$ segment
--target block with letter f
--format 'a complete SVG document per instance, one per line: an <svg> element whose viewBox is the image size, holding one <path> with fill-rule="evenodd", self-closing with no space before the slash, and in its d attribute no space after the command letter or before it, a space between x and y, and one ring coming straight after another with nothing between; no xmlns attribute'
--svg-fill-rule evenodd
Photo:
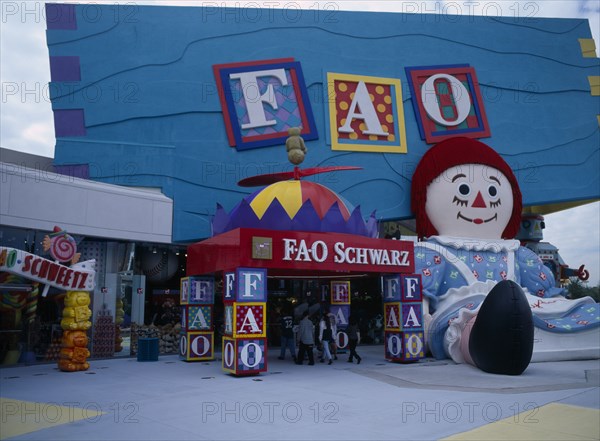
<svg viewBox="0 0 600 441"><path fill-rule="evenodd" d="M384 303L391 302L400 302L402 299L402 291L401 276L397 274L392 275L386 275L382 277L383 283L383 299Z"/></svg>
<svg viewBox="0 0 600 441"><path fill-rule="evenodd" d="M265 302L267 294L267 269L245 268L238 268L235 274L235 302Z"/></svg>
<svg viewBox="0 0 600 441"><path fill-rule="evenodd" d="M408 302L422 302L422 282L420 274L407 274L400 277L401 281L402 291L402 296L401 300L403 303Z"/></svg>

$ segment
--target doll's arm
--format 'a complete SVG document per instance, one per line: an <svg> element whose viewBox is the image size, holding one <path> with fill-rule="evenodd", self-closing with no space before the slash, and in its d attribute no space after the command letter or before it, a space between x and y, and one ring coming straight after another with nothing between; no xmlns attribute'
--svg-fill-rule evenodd
<svg viewBox="0 0 600 441"><path fill-rule="evenodd" d="M555 286L555 281L552 273L549 268L544 265L542 260L531 250L525 247L520 247L517 251L517 262L520 279L520 285L528 290L530 294L539 297L547 298L559 295L565 295L564 289Z"/></svg>

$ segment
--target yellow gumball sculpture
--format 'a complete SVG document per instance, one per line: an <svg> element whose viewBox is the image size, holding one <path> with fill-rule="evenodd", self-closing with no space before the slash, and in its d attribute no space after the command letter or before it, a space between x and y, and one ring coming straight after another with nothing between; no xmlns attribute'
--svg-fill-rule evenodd
<svg viewBox="0 0 600 441"><path fill-rule="evenodd" d="M90 300L90 296L88 292L82 291L70 291L66 293L65 302L65 307L63 311L63 318L61 322L61 326L64 331L62 341L62 348L60 354L58 365L62 371L74 371L87 370L90 364L86 361L90 354L87 348L88 342L86 332L91 326L90 320L92 312L89 308Z"/></svg>
<svg viewBox="0 0 600 441"><path fill-rule="evenodd" d="M88 338L85 331L74 330L76 331L65 331L63 335L62 346L59 356L59 360L58 364L60 369L64 371L75 371L86 370L90 367L86 359L90 356L90 352L87 348L88 342Z"/></svg>
<svg viewBox="0 0 600 441"><path fill-rule="evenodd" d="M92 313L88 306L90 303L90 297L88 292L80 291L68 291L65 300L65 307L63 311L63 318L61 322L61 327L65 330L88 330L91 326L90 320Z"/></svg>

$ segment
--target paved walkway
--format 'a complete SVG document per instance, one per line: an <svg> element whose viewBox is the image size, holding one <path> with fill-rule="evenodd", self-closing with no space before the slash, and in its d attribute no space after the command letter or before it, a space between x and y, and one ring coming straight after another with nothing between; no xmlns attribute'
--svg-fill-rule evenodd
<svg viewBox="0 0 600 441"><path fill-rule="evenodd" d="M277 359L278 350L269 351L269 372L257 376L236 378L222 372L220 361L193 363L182 362L175 356L161 356L158 362L139 362L132 358L94 361L88 372L62 373L53 365L46 365L0 369L1 439L28 440L315 440L467 440L472 439L541 440L600 440L600 360L531 364L523 375L515 377L486 374L472 367L428 359L413 365L392 364L384 360L382 346L359 347L363 362L359 365L347 363L343 356L332 365L299 366Z"/></svg>

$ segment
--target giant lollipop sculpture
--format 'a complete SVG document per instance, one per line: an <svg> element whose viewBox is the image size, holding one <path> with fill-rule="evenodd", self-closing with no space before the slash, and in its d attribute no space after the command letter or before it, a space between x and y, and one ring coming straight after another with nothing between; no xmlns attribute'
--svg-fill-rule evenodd
<svg viewBox="0 0 600 441"><path fill-rule="evenodd" d="M45 236L43 242L43 247L44 251L48 251L55 261L63 263L64 262L69 262L73 264L77 263L81 255L77 251L77 245L75 239L65 231L55 225L53 233Z"/></svg>
<svg viewBox="0 0 600 441"><path fill-rule="evenodd" d="M63 334L58 365L60 370L69 372L85 370L89 368L88 358L90 353L87 347L88 343L87 331L91 325L90 319L92 314L89 305L91 300L88 291L68 291L65 298L65 304L61 326L63 330ZM80 253L77 253L77 245L74 238L58 227L54 227L54 232L43 239L43 249L49 252L53 259L58 262L70 262L73 266L80 260ZM48 284L43 292L47 292Z"/></svg>

